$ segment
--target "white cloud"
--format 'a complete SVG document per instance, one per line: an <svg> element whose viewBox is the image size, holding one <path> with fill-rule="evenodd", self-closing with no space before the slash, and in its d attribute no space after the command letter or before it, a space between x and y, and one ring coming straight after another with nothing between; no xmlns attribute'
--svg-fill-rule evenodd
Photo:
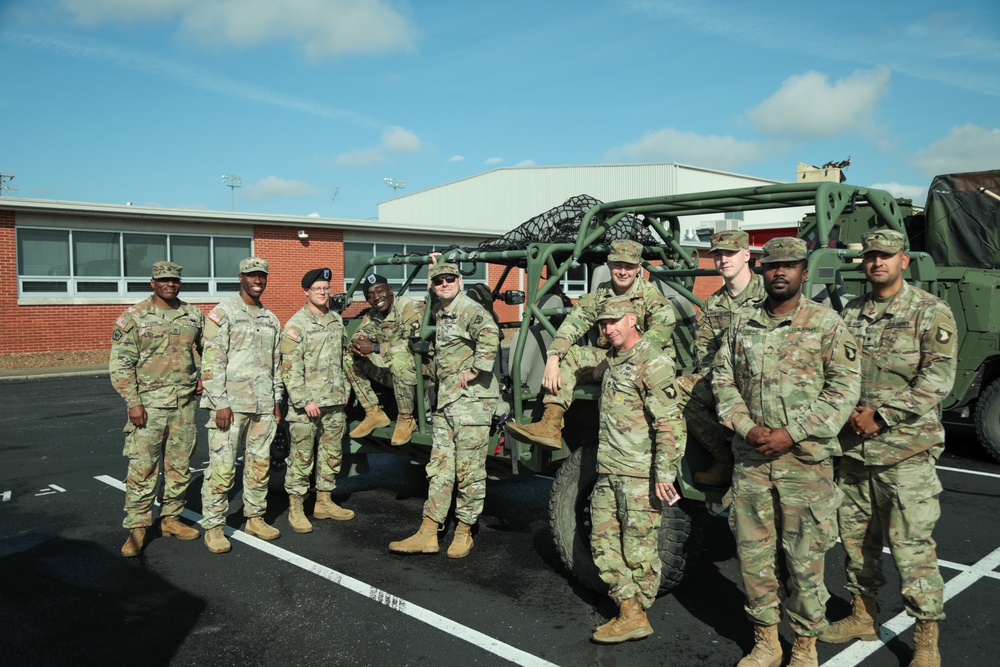
<svg viewBox="0 0 1000 667"><path fill-rule="evenodd" d="M497 157L491 157L484 160L483 165L491 165L498 164L503 162L503 158Z"/></svg>
<svg viewBox="0 0 1000 667"><path fill-rule="evenodd" d="M419 137L411 131L398 126L391 126L383 132L382 141L383 147L387 150L394 153L410 153L419 151L421 144Z"/></svg>
<svg viewBox="0 0 1000 667"><path fill-rule="evenodd" d="M764 159L773 148L760 142L739 140L731 136L704 135L669 128L648 133L638 140L627 145L610 149L605 156L605 161L656 162L678 162L723 169L732 169Z"/></svg>
<svg viewBox="0 0 1000 667"><path fill-rule="evenodd" d="M281 197L289 197L312 196L320 193L318 189L305 182L281 179L275 176L269 176L245 188L245 194L247 198L257 200Z"/></svg>
<svg viewBox="0 0 1000 667"><path fill-rule="evenodd" d="M959 127L952 127L946 137L917 152L912 161L913 165L928 177L940 174L995 169L1000 165L1000 129L991 129L969 124Z"/></svg>
<svg viewBox="0 0 1000 667"><path fill-rule="evenodd" d="M371 166L384 163L386 160L381 150L377 147L361 149L341 154L336 157L335 162L338 166L357 167L362 167Z"/></svg>
<svg viewBox="0 0 1000 667"><path fill-rule="evenodd" d="M64 0L60 3L81 22L87 25L160 21L177 21L179 37L214 49L220 46L251 47L270 42L287 42L295 44L308 57L315 58L352 53L376 53L414 50L416 30L410 19L384 0L229 0Z"/></svg>
<svg viewBox="0 0 1000 667"><path fill-rule="evenodd" d="M888 183L878 183L871 185L871 188L885 190L897 198L906 198L911 199L916 205L922 205L926 197L927 191L927 187L901 184L896 182L890 182Z"/></svg>
<svg viewBox="0 0 1000 667"><path fill-rule="evenodd" d="M873 117L878 101L888 90L890 71L886 67L873 70L857 70L846 78L830 84L824 74L812 71L786 79L777 92L756 107L746 112L757 131L773 135L788 135L807 138L828 137L855 130L869 130L874 126Z"/></svg>
<svg viewBox="0 0 1000 667"><path fill-rule="evenodd" d="M357 167L371 166L388 162L388 154L401 154L418 152L421 147L421 140L414 132L398 126L389 126L382 132L380 145L359 149L338 155L335 161L338 166Z"/></svg>
<svg viewBox="0 0 1000 667"><path fill-rule="evenodd" d="M314 218L318 218L323 217L317 212L310 212L306 217Z"/></svg>
<svg viewBox="0 0 1000 667"><path fill-rule="evenodd" d="M526 159L514 165L516 167L528 167L536 165L535 161L530 159Z"/></svg>
<svg viewBox="0 0 1000 667"><path fill-rule="evenodd" d="M448 159L448 163L452 163L465 161L465 157L461 155L455 155Z"/></svg>

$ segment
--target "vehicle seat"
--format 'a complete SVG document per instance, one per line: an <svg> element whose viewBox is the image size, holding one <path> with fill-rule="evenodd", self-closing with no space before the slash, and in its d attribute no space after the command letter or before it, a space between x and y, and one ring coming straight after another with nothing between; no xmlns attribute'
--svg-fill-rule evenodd
<svg viewBox="0 0 1000 667"><path fill-rule="evenodd" d="M534 393L540 392L542 379L546 360L545 353L553 337L544 327L541 323L536 322L528 327L527 331L528 337L525 344L519 368L522 382ZM562 300L557 294L547 294L539 303L539 308L557 308L563 305ZM511 340L510 353L508 360L508 372L512 378L513 352L516 348L518 338L521 332L517 330Z"/></svg>

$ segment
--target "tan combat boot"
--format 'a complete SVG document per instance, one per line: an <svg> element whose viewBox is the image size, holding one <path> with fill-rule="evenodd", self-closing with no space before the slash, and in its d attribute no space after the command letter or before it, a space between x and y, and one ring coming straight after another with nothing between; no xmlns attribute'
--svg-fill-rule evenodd
<svg viewBox="0 0 1000 667"><path fill-rule="evenodd" d="M244 531L248 534L268 541L277 540L280 536L280 531L272 526L266 523L263 518L259 516L248 518Z"/></svg>
<svg viewBox="0 0 1000 667"><path fill-rule="evenodd" d="M818 657L816 649L816 637L797 636L795 638L792 648L791 656L788 667L818 667Z"/></svg>
<svg viewBox="0 0 1000 667"><path fill-rule="evenodd" d="M421 525L416 534L404 540L391 542L388 546L389 550L396 553L417 553L434 554L439 553L438 537L439 523L428 517L424 517Z"/></svg>
<svg viewBox="0 0 1000 667"><path fill-rule="evenodd" d="M473 541L471 533L471 526L459 521L456 527L452 542L447 551L447 557L454 559L462 558L468 555L473 545Z"/></svg>
<svg viewBox="0 0 1000 667"><path fill-rule="evenodd" d="M175 516L162 517L160 526L162 535L167 536L172 536L185 541L198 539L201 535L198 530L183 523Z"/></svg>
<svg viewBox="0 0 1000 667"><path fill-rule="evenodd" d="M289 496L289 505L288 522L294 532L301 533L309 533L313 531L313 527L305 515L303 507L303 498L300 496Z"/></svg>
<svg viewBox="0 0 1000 667"><path fill-rule="evenodd" d="M216 554L225 553L231 551L231 543L225 535L222 526L218 526L208 529L205 533L204 541L209 551Z"/></svg>
<svg viewBox="0 0 1000 667"><path fill-rule="evenodd" d="M317 491L316 496L316 501L314 509L314 518L319 520L330 519L344 521L353 519L355 516L355 511L343 508L331 500L331 492L327 491Z"/></svg>
<svg viewBox="0 0 1000 667"><path fill-rule="evenodd" d="M607 644L621 643L630 640L641 639L654 633L650 625L646 614L638 597L634 597L621 602L619 616L597 628L592 636L592 640L598 643Z"/></svg>
<svg viewBox="0 0 1000 667"><path fill-rule="evenodd" d="M397 420L395 428L391 438L391 446L400 446L409 442L413 433L416 429L416 422L412 414L399 414Z"/></svg>
<svg viewBox="0 0 1000 667"><path fill-rule="evenodd" d="M726 487L731 483L734 463L731 451L725 443L717 444L710 447L705 447L713 457L713 463L708 469L694 473L693 478L694 482L701 485Z"/></svg>
<svg viewBox="0 0 1000 667"><path fill-rule="evenodd" d="M914 638L915 649L909 667L941 667L941 658L938 645L939 629L937 621L917 619Z"/></svg>
<svg viewBox="0 0 1000 667"><path fill-rule="evenodd" d="M562 438L563 418L565 411L562 407L555 404L546 404L544 413L540 421L532 424L519 424L511 422L507 424L507 429L519 440L558 451L562 446Z"/></svg>
<svg viewBox="0 0 1000 667"><path fill-rule="evenodd" d="M379 405L377 405L366 409L366 417L348 434L352 438L360 438L365 437L372 433L375 429L384 427L389 425L391 421Z"/></svg>
<svg viewBox="0 0 1000 667"><path fill-rule="evenodd" d="M783 657L782 650L780 645L777 625L766 626L754 625L755 644L751 652L737 663L737 667L779 667Z"/></svg>
<svg viewBox="0 0 1000 667"><path fill-rule="evenodd" d="M877 604L875 598L853 594L852 599L852 612L850 616L829 625L826 629L818 638L822 642L835 644L846 643L854 639L860 639L864 641L873 641L879 639L879 628L877 620Z"/></svg>
<svg viewBox="0 0 1000 667"><path fill-rule="evenodd" d="M130 528L129 536L121 549L122 557L136 557L141 553L145 545L145 541L146 527Z"/></svg>

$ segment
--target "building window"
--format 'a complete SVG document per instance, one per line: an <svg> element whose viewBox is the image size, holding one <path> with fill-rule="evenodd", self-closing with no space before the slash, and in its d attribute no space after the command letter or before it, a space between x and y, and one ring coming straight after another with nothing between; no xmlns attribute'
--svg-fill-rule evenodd
<svg viewBox="0 0 1000 667"><path fill-rule="evenodd" d="M252 255L252 239L248 237L131 233L17 227L16 234L19 294L25 296L81 296L86 297L129 296L148 292L152 266L155 261L170 260L184 266L183 293L207 295L234 293L238 291L239 260Z"/></svg>
<svg viewBox="0 0 1000 667"><path fill-rule="evenodd" d="M435 250L445 251L452 246L438 246L423 244L344 242L345 273L344 290L348 289L367 262L374 256L397 255L426 255ZM406 277L413 271L413 265L381 265L374 267L374 272L384 276L395 290L401 287ZM462 271L472 271L472 275L463 275L463 284L487 283L486 264L482 263L471 264L463 262ZM427 265L423 265L411 284L410 291L421 291L426 288L427 274Z"/></svg>

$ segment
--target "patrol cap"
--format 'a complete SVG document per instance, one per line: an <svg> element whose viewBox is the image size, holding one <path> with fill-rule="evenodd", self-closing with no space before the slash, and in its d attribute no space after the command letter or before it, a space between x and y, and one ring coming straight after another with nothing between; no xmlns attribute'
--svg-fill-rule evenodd
<svg viewBox="0 0 1000 667"><path fill-rule="evenodd" d="M239 270L241 274L246 274L256 272L268 273L268 262L261 258L253 256L244 259L240 261Z"/></svg>
<svg viewBox="0 0 1000 667"><path fill-rule="evenodd" d="M452 275L459 276L459 270L457 265L452 263L444 263L433 266L429 269L429 278L433 279L438 276L447 275Z"/></svg>
<svg viewBox="0 0 1000 667"><path fill-rule="evenodd" d="M182 266L173 262L165 261L157 261L152 266L151 276L154 280L159 279L174 278L181 279Z"/></svg>
<svg viewBox="0 0 1000 667"><path fill-rule="evenodd" d="M626 296L615 296L606 300L598 313L597 320L617 320L629 313L636 314L634 305L630 298Z"/></svg>
<svg viewBox="0 0 1000 667"><path fill-rule="evenodd" d="M902 251L905 245L905 237L901 232L893 230L875 230L862 235L862 254L866 254L870 252L881 252L889 254L896 254Z"/></svg>
<svg viewBox="0 0 1000 667"><path fill-rule="evenodd" d="M641 263L641 255L643 246L637 242L626 239L621 239L610 242L611 250L608 256L608 262L614 262L619 261L637 265Z"/></svg>
<svg viewBox="0 0 1000 667"><path fill-rule="evenodd" d="M364 295L367 296L369 290L376 285L381 284L388 284L388 281L386 277L378 274L372 273L365 277L362 282L362 287Z"/></svg>
<svg viewBox="0 0 1000 667"><path fill-rule="evenodd" d="M749 237L746 232L739 230L729 230L716 233L711 236L711 246L709 250L709 255L718 251L736 251L749 248Z"/></svg>
<svg viewBox="0 0 1000 667"><path fill-rule="evenodd" d="M316 282L321 280L325 281L329 281L331 277L331 270L328 268L317 268L306 273L302 279L301 284L304 289L308 289Z"/></svg>
<svg viewBox="0 0 1000 667"><path fill-rule="evenodd" d="M795 237L776 237L766 242L763 247L763 255L760 261L761 264L772 263L791 262L795 262L807 259L808 250L805 241Z"/></svg>

